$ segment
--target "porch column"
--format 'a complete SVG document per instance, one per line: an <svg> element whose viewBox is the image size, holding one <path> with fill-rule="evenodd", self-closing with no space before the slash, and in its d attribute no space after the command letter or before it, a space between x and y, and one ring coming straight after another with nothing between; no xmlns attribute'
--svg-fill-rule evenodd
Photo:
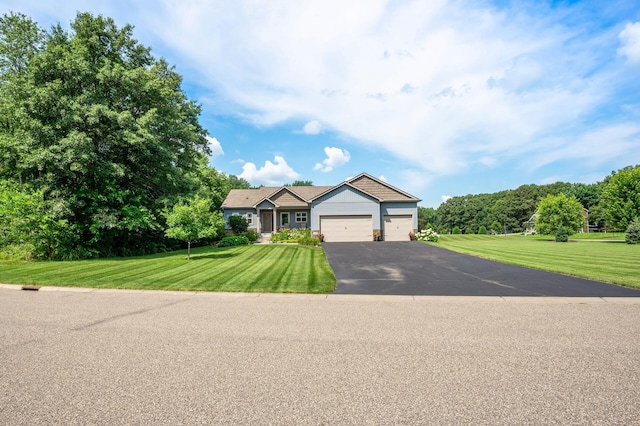
<svg viewBox="0 0 640 426"><path fill-rule="evenodd" d="M262 232L261 217L261 213L259 208L256 207L256 217L257 215L256 224L256 230L260 235Z"/></svg>
<svg viewBox="0 0 640 426"><path fill-rule="evenodd" d="M273 228L272 226L273 231L271 232L277 232L277 228L276 226L277 220L276 222L277 209L274 209L273 212Z"/></svg>

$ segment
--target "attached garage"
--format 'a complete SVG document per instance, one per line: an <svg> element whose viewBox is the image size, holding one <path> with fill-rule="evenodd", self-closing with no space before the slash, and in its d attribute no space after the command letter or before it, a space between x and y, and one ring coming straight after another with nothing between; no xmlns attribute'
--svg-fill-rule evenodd
<svg viewBox="0 0 640 426"><path fill-rule="evenodd" d="M384 215L384 241L410 241L409 233L413 231L413 217L410 215Z"/></svg>
<svg viewBox="0 0 640 426"><path fill-rule="evenodd" d="M329 242L369 241L373 241L373 219L371 215L342 215L338 216L320 216L320 231L324 237L324 241Z"/></svg>

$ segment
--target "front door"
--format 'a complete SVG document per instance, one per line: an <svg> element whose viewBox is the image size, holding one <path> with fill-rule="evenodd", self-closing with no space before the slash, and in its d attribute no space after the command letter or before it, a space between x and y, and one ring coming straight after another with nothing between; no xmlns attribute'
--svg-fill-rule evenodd
<svg viewBox="0 0 640 426"><path fill-rule="evenodd" d="M261 232L265 233L269 233L273 232L273 212L271 211L265 211L261 212L261 222L262 228Z"/></svg>

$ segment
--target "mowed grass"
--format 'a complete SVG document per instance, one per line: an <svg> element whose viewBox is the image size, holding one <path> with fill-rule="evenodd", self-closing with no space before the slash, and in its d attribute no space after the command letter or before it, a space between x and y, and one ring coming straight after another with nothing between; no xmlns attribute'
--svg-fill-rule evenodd
<svg viewBox="0 0 640 426"><path fill-rule="evenodd" d="M508 236L456 235L442 235L440 240L436 245L444 248L501 262L533 268L636 288L640 288L640 245L629 245L624 242L624 234L602 234L585 236L572 236L569 243L556 243L550 236L530 236L512 235Z"/></svg>
<svg viewBox="0 0 640 426"><path fill-rule="evenodd" d="M271 244L223 248L205 247L193 249L191 262L186 260L186 251L182 251L142 257L54 262L0 263L0 282L7 284L101 288L195 291L299 293L326 293L335 290L336 279L328 263L323 249L316 247Z"/></svg>

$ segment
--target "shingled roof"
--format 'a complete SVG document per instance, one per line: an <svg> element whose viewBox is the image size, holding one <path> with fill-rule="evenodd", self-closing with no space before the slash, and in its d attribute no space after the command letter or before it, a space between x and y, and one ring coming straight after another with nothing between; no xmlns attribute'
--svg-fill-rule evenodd
<svg viewBox="0 0 640 426"><path fill-rule="evenodd" d="M415 202L420 200L413 196L367 174L363 173L335 186L298 186L264 187L252 189L235 189L231 190L222 204L222 208L231 209L253 208L261 202L266 200L271 202L275 205L280 205L279 200L287 206L299 205L295 197L307 203L343 185L347 185L355 188L378 199L382 202L398 201L403 202Z"/></svg>

